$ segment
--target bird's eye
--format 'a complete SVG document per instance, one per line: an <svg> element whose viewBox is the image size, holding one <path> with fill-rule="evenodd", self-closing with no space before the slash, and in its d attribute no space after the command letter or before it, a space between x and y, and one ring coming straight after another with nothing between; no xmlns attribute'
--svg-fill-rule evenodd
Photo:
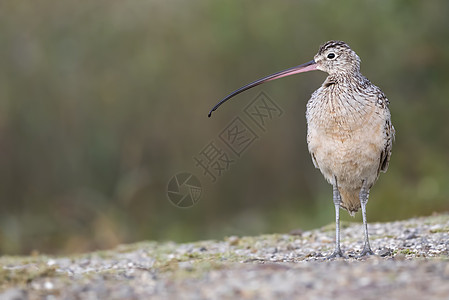
<svg viewBox="0 0 449 300"><path fill-rule="evenodd" d="M333 53L329 53L327 56L328 59L332 59L335 58L335 54Z"/></svg>

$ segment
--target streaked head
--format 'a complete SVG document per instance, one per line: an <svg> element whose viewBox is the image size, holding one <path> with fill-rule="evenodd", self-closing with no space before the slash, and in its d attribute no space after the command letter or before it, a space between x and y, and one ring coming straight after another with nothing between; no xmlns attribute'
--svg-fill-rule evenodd
<svg viewBox="0 0 449 300"><path fill-rule="evenodd" d="M360 58L345 42L341 41L330 41L320 46L318 53L314 56L314 60L317 65L316 69L326 72L330 74L343 73L348 73L356 72L360 70Z"/></svg>

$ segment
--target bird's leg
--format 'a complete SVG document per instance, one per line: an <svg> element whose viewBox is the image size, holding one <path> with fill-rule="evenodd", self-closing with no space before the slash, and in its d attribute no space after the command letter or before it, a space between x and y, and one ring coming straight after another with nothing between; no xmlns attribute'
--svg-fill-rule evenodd
<svg viewBox="0 0 449 300"><path fill-rule="evenodd" d="M362 214L364 227L364 247L360 255L360 257L362 257L368 255L374 255L374 253L371 249L369 242L368 227L366 217L366 205L368 201L369 195L369 190L366 186L366 182L364 179L360 192L359 196L362 210Z"/></svg>
<svg viewBox="0 0 449 300"><path fill-rule="evenodd" d="M341 196L339 192L337 183L337 179L338 178L334 177L333 194L333 201L335 206L336 222L336 241L334 253L327 257L327 259L329 259L337 257L345 257L342 252L340 246L340 219L339 214L340 210Z"/></svg>

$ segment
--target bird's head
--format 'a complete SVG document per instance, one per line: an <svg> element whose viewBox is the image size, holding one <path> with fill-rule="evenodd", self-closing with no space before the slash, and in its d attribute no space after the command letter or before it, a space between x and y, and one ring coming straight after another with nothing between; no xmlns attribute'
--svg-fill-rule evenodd
<svg viewBox="0 0 449 300"><path fill-rule="evenodd" d="M341 41L329 41L321 46L318 52L315 56L313 60L298 66L287 69L270 75L250 83L240 88L228 95L213 107L208 116L210 117L213 111L214 111L225 102L237 95L251 88L264 83L267 82L295 74L305 72L316 70L320 70L330 74L345 73L345 74L350 73L358 72L360 67L360 59L354 51L345 43Z"/></svg>
<svg viewBox="0 0 449 300"><path fill-rule="evenodd" d="M314 56L314 60L317 64L316 69L326 72L330 74L343 73L351 73L356 72L360 70L360 58L345 42L341 41L330 41L320 46L318 53Z"/></svg>

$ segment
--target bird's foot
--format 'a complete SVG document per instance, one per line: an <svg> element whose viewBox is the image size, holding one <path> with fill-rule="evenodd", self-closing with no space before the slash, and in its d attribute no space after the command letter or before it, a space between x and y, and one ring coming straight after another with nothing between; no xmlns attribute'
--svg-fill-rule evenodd
<svg viewBox="0 0 449 300"><path fill-rule="evenodd" d="M340 258L347 258L349 257L345 256L341 250L342 249L335 249L333 253L325 259L329 259Z"/></svg>
<svg viewBox="0 0 449 300"><path fill-rule="evenodd" d="M364 248L361 253L358 257L359 258L364 257L370 255L375 255L375 254L371 249L370 247L365 245Z"/></svg>

